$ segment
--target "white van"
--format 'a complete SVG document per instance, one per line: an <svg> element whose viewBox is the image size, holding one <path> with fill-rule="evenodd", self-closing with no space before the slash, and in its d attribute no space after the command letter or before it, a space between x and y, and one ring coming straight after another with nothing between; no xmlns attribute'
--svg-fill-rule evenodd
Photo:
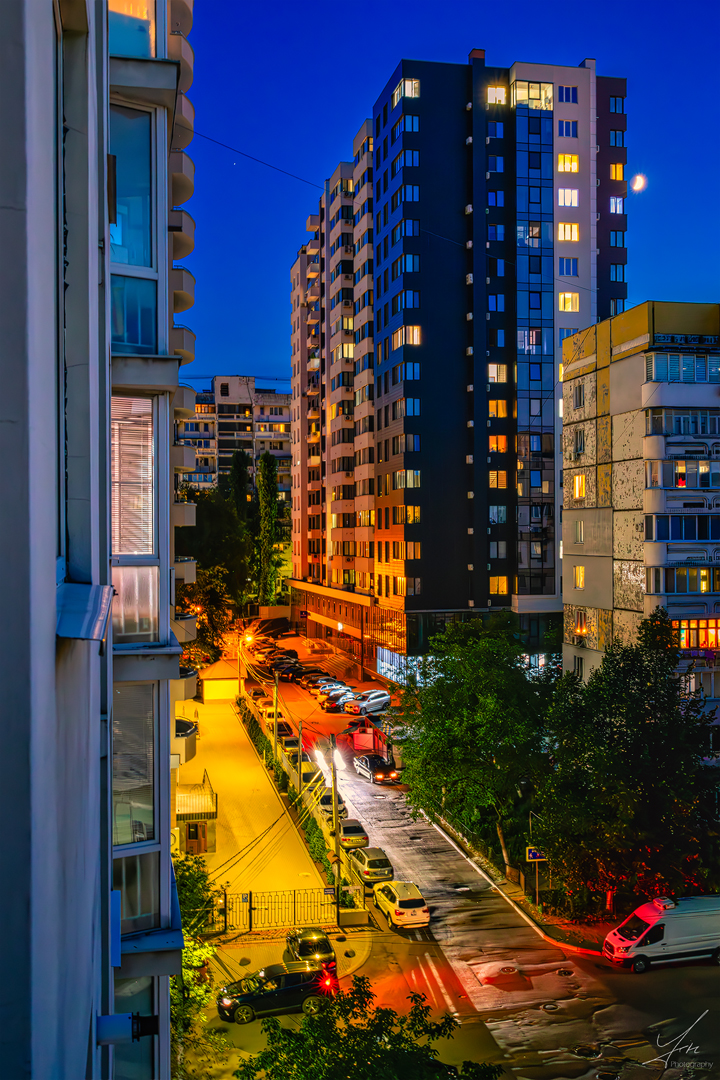
<svg viewBox="0 0 720 1080"><path fill-rule="evenodd" d="M675 901L661 896L637 908L625 922L607 935L603 948L603 955L613 963L631 968L635 973L642 973L655 964L710 957L715 964L720 964L720 895L679 898Z"/></svg>

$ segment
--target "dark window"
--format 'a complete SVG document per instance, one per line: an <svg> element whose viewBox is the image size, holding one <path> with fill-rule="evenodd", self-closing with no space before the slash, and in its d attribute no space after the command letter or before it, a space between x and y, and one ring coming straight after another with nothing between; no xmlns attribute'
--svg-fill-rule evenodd
<svg viewBox="0 0 720 1080"><path fill-rule="evenodd" d="M222 397L229 397L229 384L225 383L220 383L220 393Z"/></svg>

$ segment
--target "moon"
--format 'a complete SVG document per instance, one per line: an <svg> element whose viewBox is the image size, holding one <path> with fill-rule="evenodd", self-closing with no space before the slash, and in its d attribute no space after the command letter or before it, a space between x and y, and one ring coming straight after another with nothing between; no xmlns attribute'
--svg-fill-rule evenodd
<svg viewBox="0 0 720 1080"><path fill-rule="evenodd" d="M638 193L644 190L647 186L647 178L642 174L637 174L632 179L630 184L632 192Z"/></svg>

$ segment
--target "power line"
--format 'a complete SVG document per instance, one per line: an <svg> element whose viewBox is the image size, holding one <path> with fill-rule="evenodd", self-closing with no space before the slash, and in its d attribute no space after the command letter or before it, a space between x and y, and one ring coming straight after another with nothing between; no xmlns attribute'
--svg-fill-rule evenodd
<svg viewBox="0 0 720 1080"><path fill-rule="evenodd" d="M273 164L242 151L214 138L201 133L195 129L176 121L177 127L182 127L191 132L195 135L231 151L232 152L297 180L320 190L324 190L323 186L292 173Z"/></svg>

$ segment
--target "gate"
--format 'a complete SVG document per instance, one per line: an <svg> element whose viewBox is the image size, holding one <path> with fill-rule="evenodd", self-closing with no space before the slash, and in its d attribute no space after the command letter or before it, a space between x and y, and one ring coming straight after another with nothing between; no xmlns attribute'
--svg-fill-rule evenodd
<svg viewBox="0 0 720 1080"><path fill-rule="evenodd" d="M257 930L307 925L312 926L335 925L338 921L338 906L335 886L297 890L273 890L223 894L218 905L211 914L205 932L249 932Z"/></svg>

